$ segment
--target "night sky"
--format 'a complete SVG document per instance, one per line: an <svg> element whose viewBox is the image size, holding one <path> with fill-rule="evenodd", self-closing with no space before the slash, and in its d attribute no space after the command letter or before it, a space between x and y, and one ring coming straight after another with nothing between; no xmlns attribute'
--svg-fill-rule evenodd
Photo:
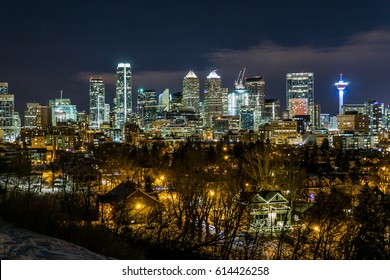
<svg viewBox="0 0 390 280"><path fill-rule="evenodd" d="M225 0L163 1L103 1L99 0L37 1L0 0L0 81L8 81L10 92L15 94L16 108L22 115L27 102L37 101L47 105L49 99L59 98L61 89L64 97L70 98L79 110L88 110L90 77L104 77L106 84L106 101L111 104L115 93L114 83L116 67L119 62L131 62L133 77L133 93L138 88L155 89L159 92L168 87L173 91L181 91L183 77L191 69L198 75L202 84L210 71L217 69L225 87L231 88L240 70L246 67L246 76L262 75L266 82L266 98L279 98L285 110L285 77L287 72L315 72L315 102L321 104L323 113L337 114L338 98L334 83L338 81L340 71L344 74L344 78L351 83L345 96L344 103L362 103L368 100L377 100L386 103L390 102L390 3L386 0L267 0L253 0L229 1Z"/></svg>

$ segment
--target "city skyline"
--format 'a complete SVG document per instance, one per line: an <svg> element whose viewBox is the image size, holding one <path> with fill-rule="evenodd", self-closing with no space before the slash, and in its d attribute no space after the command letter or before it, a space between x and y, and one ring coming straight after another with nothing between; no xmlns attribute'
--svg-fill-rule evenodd
<svg viewBox="0 0 390 280"><path fill-rule="evenodd" d="M207 74L216 69L223 80L223 86L232 89L239 70L246 67L248 77L263 76L266 82L265 98L279 98L285 109L285 74L291 72L313 72L315 76L315 102L321 104L323 112L337 114L338 91L333 87L341 71L350 84L343 103L361 103L373 98L386 104L390 101L387 95L390 88L390 82L387 78L390 66L385 62L389 60L390 30L389 7L384 0L367 3L363 1L328 1L324 2L301 0L293 2L280 0L271 2L247 1L236 3L198 1L190 9L180 1L145 3L124 3L120 5L98 1L55 3L43 0L33 4L23 1L8 1L1 4L1 31L5 42L0 53L0 81L9 82L10 93L15 94L16 111L23 112L27 102L47 103L49 99L58 98L61 92L82 110L88 111L89 95L89 78L101 77L105 80L107 101L111 106L115 93L115 66L121 62L128 62L132 65L133 95L138 88L154 89L159 93L168 87L172 92L181 91L182 79L189 70L193 70L200 80L202 92ZM237 7L243 10L238 21L229 19L237 14Z"/></svg>

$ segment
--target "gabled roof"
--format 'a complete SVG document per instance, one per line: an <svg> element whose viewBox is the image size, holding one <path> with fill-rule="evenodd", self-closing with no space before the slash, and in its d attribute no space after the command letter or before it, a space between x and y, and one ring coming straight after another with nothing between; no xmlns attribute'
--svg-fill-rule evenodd
<svg viewBox="0 0 390 280"><path fill-rule="evenodd" d="M243 194L242 197L245 201L245 199L251 203L269 204L270 203L288 203L288 200L282 195L280 191L274 191L262 190L264 191L254 192L248 192Z"/></svg>
<svg viewBox="0 0 390 280"><path fill-rule="evenodd" d="M136 190L136 191L132 193L128 196L128 200L131 201L132 199L136 199L142 197L145 203L149 205L149 206L153 206L157 204L161 204L161 202L159 201L154 197L143 191L139 189Z"/></svg>
<svg viewBox="0 0 390 280"><path fill-rule="evenodd" d="M269 203L273 202L274 203L284 203L289 201L285 198L283 196L280 191L260 191L259 194L265 201L265 202Z"/></svg>
<svg viewBox="0 0 390 280"><path fill-rule="evenodd" d="M99 196L99 201L103 203L117 202L118 201L123 200L130 195L136 191L137 189L134 183L128 182L130 183L121 183L116 187L104 195Z"/></svg>
<svg viewBox="0 0 390 280"><path fill-rule="evenodd" d="M102 203L108 203L113 204L120 202L133 202L141 197L147 205L152 206L157 204L161 204L156 198L141 190L136 187L135 183L129 182L127 183L122 183L104 195L99 196L99 201Z"/></svg>

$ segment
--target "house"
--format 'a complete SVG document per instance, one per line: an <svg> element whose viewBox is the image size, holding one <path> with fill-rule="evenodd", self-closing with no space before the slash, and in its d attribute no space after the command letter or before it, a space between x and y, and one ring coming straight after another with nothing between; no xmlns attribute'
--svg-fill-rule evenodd
<svg viewBox="0 0 390 280"><path fill-rule="evenodd" d="M142 224L149 223L161 213L162 208L162 204L158 199L158 197L145 192L137 188L136 184L132 182L127 182L120 184L106 194L98 197L99 205L100 203L101 221L104 223L117 223Z"/></svg>
<svg viewBox="0 0 390 280"><path fill-rule="evenodd" d="M284 197L280 191L272 191L262 190L264 191L253 192L244 194L244 197L246 197L249 210L248 220L249 224L249 231L279 231L291 227L291 209L289 205L289 201Z"/></svg>

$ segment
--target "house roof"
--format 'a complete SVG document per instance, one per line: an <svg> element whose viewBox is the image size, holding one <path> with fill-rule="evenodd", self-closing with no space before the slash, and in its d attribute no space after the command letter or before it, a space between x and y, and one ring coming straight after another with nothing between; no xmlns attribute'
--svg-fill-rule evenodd
<svg viewBox="0 0 390 280"><path fill-rule="evenodd" d="M107 203L114 202L125 199L127 197L136 191L137 189L134 183L130 182L126 182L128 183L121 183L116 187L104 195L99 196L99 201L103 203Z"/></svg>
<svg viewBox="0 0 390 280"><path fill-rule="evenodd" d="M272 203L287 203L288 201L281 193L280 191L261 190L263 191L255 192L249 192L243 193L242 198L243 199L250 202L251 203L267 203L265 204Z"/></svg>
<svg viewBox="0 0 390 280"><path fill-rule="evenodd" d="M152 206L156 204L161 204L156 198L141 190L136 187L135 183L128 182L126 183L122 183L104 195L99 196L99 201L102 203L116 203L121 201L125 201L130 202L142 198L146 204Z"/></svg>

